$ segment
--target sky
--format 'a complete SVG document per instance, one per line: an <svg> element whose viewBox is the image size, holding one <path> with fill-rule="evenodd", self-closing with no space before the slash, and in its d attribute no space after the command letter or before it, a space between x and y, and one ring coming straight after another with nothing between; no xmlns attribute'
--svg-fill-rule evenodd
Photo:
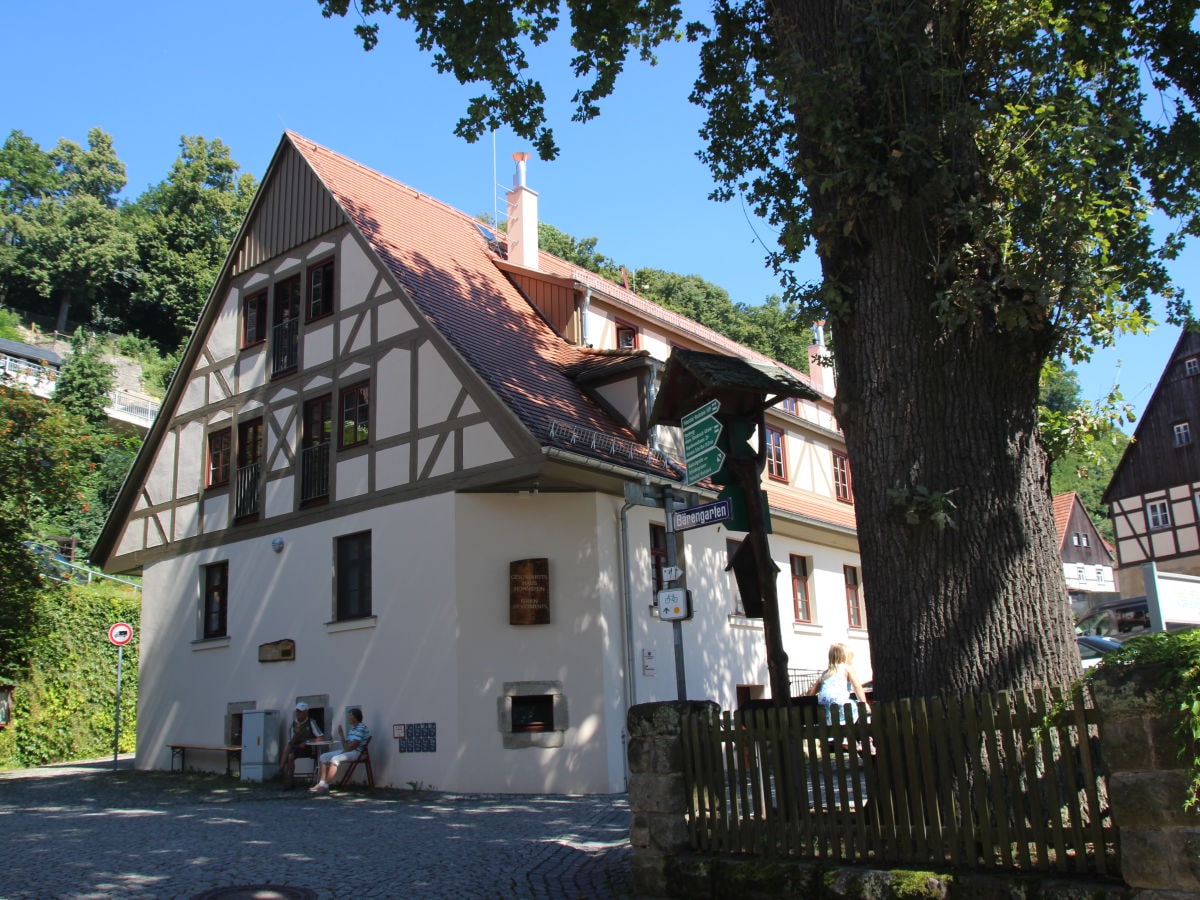
<svg viewBox="0 0 1200 900"><path fill-rule="evenodd" d="M0 102L0 139L19 129L48 150L62 137L85 145L90 127L106 130L127 168L129 200L168 176L183 134L223 140L242 169L260 179L287 128L472 215L504 211L503 193L513 180L512 153L533 148L506 130L472 145L452 134L473 91L436 72L399 21L383 22L379 47L367 54L352 30L355 19L323 19L317 0L208 0L202 2L60 0L54 3L0 3L7 87ZM578 238L597 237L597 251L632 269L647 267L700 276L728 290L734 301L755 305L781 289L764 261L765 247L773 246L773 230L738 202L719 203L706 199L715 186L697 154L703 111L686 100L696 73L697 48L687 44L660 49L658 67L631 62L597 120L584 124L570 122L572 82L561 41L532 58L550 97L548 113L561 150L556 161L529 160L527 184L539 194L539 218ZM1148 335L1126 336L1077 369L1083 400L1101 400L1116 384L1139 416L1181 331L1163 323ZM1200 300L1200 248L1191 247L1170 271L1189 294ZM798 268L802 280L818 280L820 268L812 254Z"/></svg>

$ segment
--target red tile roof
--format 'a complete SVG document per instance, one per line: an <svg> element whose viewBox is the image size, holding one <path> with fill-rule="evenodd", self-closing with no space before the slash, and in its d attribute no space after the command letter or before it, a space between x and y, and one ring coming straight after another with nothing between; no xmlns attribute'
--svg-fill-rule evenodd
<svg viewBox="0 0 1200 900"><path fill-rule="evenodd" d="M287 136L421 310L543 445L557 446L670 477L677 473L642 445L635 434L582 391L567 373L614 366L623 354L577 347L563 340L494 263L495 253L472 217L290 131ZM543 251L540 255L541 272L593 285L610 297L675 332L692 335L709 347L748 359L774 362L680 315ZM851 528L855 526L853 507L819 498L801 499L781 493L771 495L772 505L798 515ZM589 432L609 440L590 441Z"/></svg>
<svg viewBox="0 0 1200 900"><path fill-rule="evenodd" d="M1053 510L1055 526L1061 551L1064 545L1067 527L1077 496L1076 492L1067 492L1053 497Z"/></svg>

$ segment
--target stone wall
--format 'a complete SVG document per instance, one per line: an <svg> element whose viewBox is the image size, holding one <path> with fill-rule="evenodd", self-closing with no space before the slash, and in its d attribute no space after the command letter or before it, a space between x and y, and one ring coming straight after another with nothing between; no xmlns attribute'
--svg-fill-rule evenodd
<svg viewBox="0 0 1200 900"><path fill-rule="evenodd" d="M788 896L834 900L911 897L947 898L1003 897L1007 900L1079 900L1178 900L1200 896L1200 813L1183 811L1185 790L1190 778L1179 757L1173 720L1161 716L1156 686L1159 673L1122 668L1108 672L1096 682L1096 704L1102 713L1101 748L1108 773L1110 808L1120 832L1122 869L1126 885L1058 876L974 873L952 874L837 866L825 861L777 861L699 854L691 849L687 818L688 800L683 773L681 718L685 710L720 712L710 701L676 701L636 705L627 714L633 891L639 898L675 898Z"/></svg>
<svg viewBox="0 0 1200 900"><path fill-rule="evenodd" d="M1163 714L1161 684L1164 671L1161 666L1100 667L1093 680L1093 693L1100 718L1102 756L1107 770L1110 807L1119 834L1122 874L1127 884L1140 890L1138 897L1174 896L1181 891L1200 895L1200 811L1183 809L1191 779L1186 758L1180 757L1179 716Z"/></svg>

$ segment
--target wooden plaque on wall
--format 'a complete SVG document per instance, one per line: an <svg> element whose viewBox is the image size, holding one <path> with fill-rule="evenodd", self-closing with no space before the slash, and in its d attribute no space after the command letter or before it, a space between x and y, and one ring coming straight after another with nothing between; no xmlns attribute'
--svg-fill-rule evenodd
<svg viewBox="0 0 1200 900"><path fill-rule="evenodd" d="M548 558L536 558L511 562L509 580L510 625L537 625L550 623L550 600L548 566Z"/></svg>

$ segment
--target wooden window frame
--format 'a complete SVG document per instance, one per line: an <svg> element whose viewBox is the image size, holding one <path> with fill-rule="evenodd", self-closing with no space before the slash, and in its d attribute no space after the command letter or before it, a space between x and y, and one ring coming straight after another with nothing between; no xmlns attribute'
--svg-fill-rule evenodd
<svg viewBox="0 0 1200 900"><path fill-rule="evenodd" d="M848 628L858 631L867 629L865 608L862 602L862 595L858 567L846 565L843 567L846 589L847 613Z"/></svg>
<svg viewBox="0 0 1200 900"><path fill-rule="evenodd" d="M732 615L746 617L745 609L738 586L736 577L731 567L733 558L743 541L726 538L727 566L729 572L729 577L732 583L733 599L733 606Z"/></svg>
<svg viewBox="0 0 1200 900"><path fill-rule="evenodd" d="M269 291L264 288L243 298L242 305L242 349L266 343L269 328L268 319L268 306ZM251 314L252 308L254 312L253 318Z"/></svg>
<svg viewBox="0 0 1200 900"><path fill-rule="evenodd" d="M305 282L305 300L304 307L306 324L333 315L336 301L336 273L335 258L331 256L308 267ZM318 275L322 276L319 302L323 305L319 311L314 311L314 277Z"/></svg>
<svg viewBox="0 0 1200 900"><path fill-rule="evenodd" d="M622 349L633 350L639 349L640 341L640 332L637 326L631 324L620 320L615 320L615 345L618 350ZM631 343L627 346L623 346L621 340L622 332L628 332L631 336Z"/></svg>
<svg viewBox="0 0 1200 900"><path fill-rule="evenodd" d="M786 483L788 481L785 432L780 428L768 425L765 430L766 464L767 472L770 479Z"/></svg>
<svg viewBox="0 0 1200 900"><path fill-rule="evenodd" d="M1200 358L1196 357L1189 357L1184 359L1184 374L1188 377L1192 377L1200 374Z"/></svg>
<svg viewBox="0 0 1200 900"><path fill-rule="evenodd" d="M837 449L832 451L832 469L835 497L839 502L853 503L853 497L852 476L849 455Z"/></svg>
<svg viewBox="0 0 1200 900"><path fill-rule="evenodd" d="M229 485L233 461L233 441L232 428L228 426L208 433L206 443L206 488L225 487ZM223 447L213 447L218 442L223 443Z"/></svg>
<svg viewBox="0 0 1200 900"><path fill-rule="evenodd" d="M1173 438L1173 447L1180 448L1188 446L1192 443L1190 427L1188 420L1172 424Z"/></svg>
<svg viewBox="0 0 1200 900"><path fill-rule="evenodd" d="M229 589L228 560L203 566L201 628L203 640L228 637L228 611Z"/></svg>
<svg viewBox="0 0 1200 900"><path fill-rule="evenodd" d="M328 448L332 447L333 409L333 393L327 393L304 401L302 408L300 454L301 466L301 506L316 505L328 502L330 487L329 471L332 466ZM323 478L316 486L311 496L306 496L313 483L305 467L316 464L310 461L322 456L326 457L326 470ZM316 449L326 447L323 453Z"/></svg>
<svg viewBox="0 0 1200 900"><path fill-rule="evenodd" d="M334 609L335 621L345 621L372 617L372 532L368 530L336 537L334 550L335 562L335 588ZM351 603L352 593L357 602Z"/></svg>
<svg viewBox="0 0 1200 900"><path fill-rule="evenodd" d="M287 330L286 325L294 330L293 345L284 349L290 351L280 360L281 347L277 345L273 352L271 371L272 378L285 376L295 372L298 368L300 336L299 325L302 313L304 292L300 274L296 273L275 283L272 289L271 316L271 330L273 341L277 342Z"/></svg>
<svg viewBox="0 0 1200 900"><path fill-rule="evenodd" d="M261 415L238 422L237 467L241 467L262 461L264 446L264 420ZM254 435L256 440L250 440L249 435ZM249 455L252 449L254 456Z"/></svg>
<svg viewBox="0 0 1200 900"><path fill-rule="evenodd" d="M370 439L370 417L371 399L370 380L364 380L340 389L338 397L338 420L340 424L338 435L338 445L340 451L366 444ZM366 389L366 403L355 402L353 410L354 414L354 430L356 435L361 431L363 436L347 442L348 398L364 388ZM361 420L365 415L365 422ZM359 412L365 409L365 413Z"/></svg>
<svg viewBox="0 0 1200 900"><path fill-rule="evenodd" d="M1146 502L1146 520L1148 530L1153 531L1163 530L1171 527L1170 505L1166 499Z"/></svg>
<svg viewBox="0 0 1200 900"><path fill-rule="evenodd" d="M812 585L812 557L790 554L790 565L794 614L794 622L814 625L815 619L813 612L815 607L813 602L811 589Z"/></svg>

